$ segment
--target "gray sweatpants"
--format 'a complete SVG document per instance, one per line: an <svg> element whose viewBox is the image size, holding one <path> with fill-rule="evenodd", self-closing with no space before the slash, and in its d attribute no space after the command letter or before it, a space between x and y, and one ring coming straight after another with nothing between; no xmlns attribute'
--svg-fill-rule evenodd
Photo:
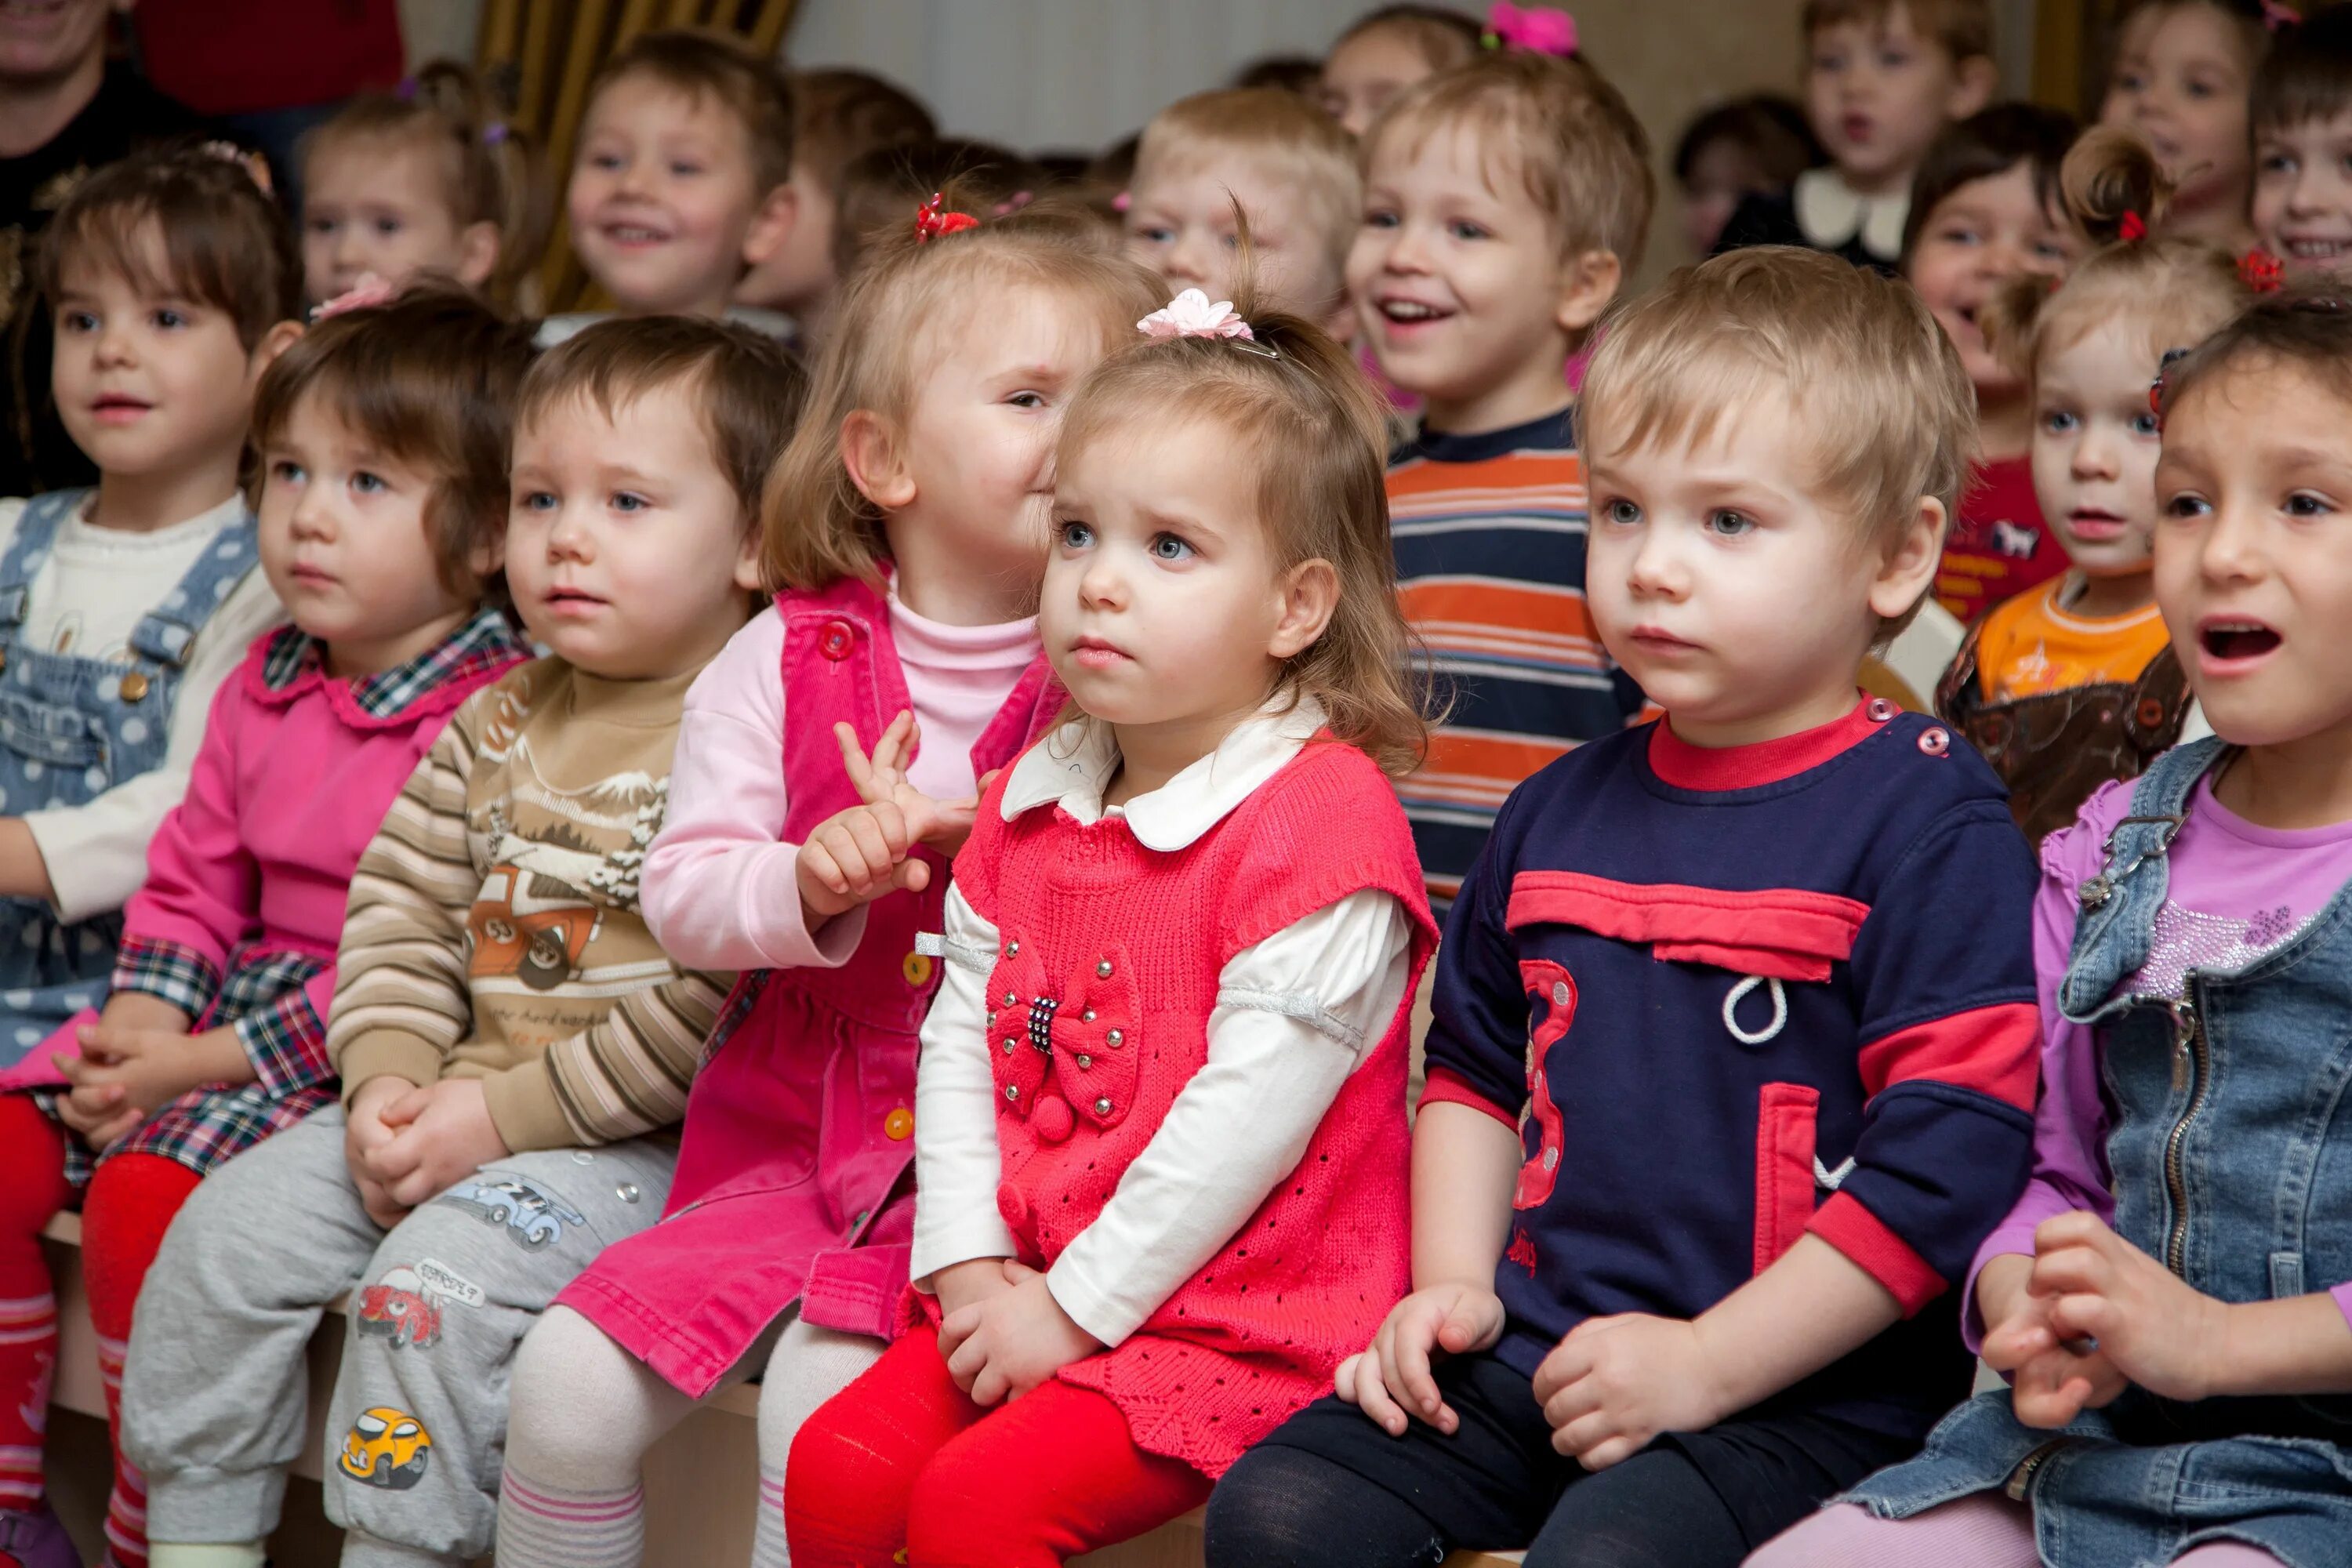
<svg viewBox="0 0 2352 1568"><path fill-rule="evenodd" d="M344 1161L344 1113L332 1106L231 1161L201 1183L173 1225L139 1300L124 1372L121 1444L147 1478L149 1538L164 1542L238 1542L264 1538L278 1525L288 1468L300 1452L307 1406L305 1347L330 1300L350 1290L349 1330L330 1411L324 1469L328 1514L352 1534L345 1565L455 1563L487 1553L493 1539L506 1426L509 1374L518 1346L551 1300L606 1245L650 1226L664 1208L675 1147L640 1141L595 1149L539 1152L500 1159L415 1210L387 1234L367 1217Z"/></svg>

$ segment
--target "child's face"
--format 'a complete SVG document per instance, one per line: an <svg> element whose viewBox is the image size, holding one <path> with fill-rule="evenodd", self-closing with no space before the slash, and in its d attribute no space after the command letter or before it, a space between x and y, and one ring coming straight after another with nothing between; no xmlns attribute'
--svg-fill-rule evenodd
<svg viewBox="0 0 2352 1568"><path fill-rule="evenodd" d="M1248 220L1261 301L1318 321L1329 321L1344 305L1339 262L1307 218L1314 205L1294 181L1246 157L1230 157L1214 164L1160 159L1134 186L1124 222L1128 255L1168 281L1171 293L1189 287L1201 288L1213 299L1233 299L1237 246L1233 204L1238 201Z"/></svg>
<svg viewBox="0 0 2352 1568"><path fill-rule="evenodd" d="M571 175L567 201L572 244L589 275L629 314L720 314L746 267L765 258L784 237L791 222L790 196L780 193L763 200L746 130L714 95L689 95L646 75L625 75L604 86L592 103Z"/></svg>
<svg viewBox="0 0 2352 1568"><path fill-rule="evenodd" d="M1987 95L1980 70L1961 68L1942 46L1916 32L1905 6L1889 9L1881 26L1856 20L1832 23L1811 36L1805 82L1808 118L1818 139L1853 187L1872 194L1896 191L1907 182L1932 142L1948 122L1976 111Z"/></svg>
<svg viewBox="0 0 2352 1568"><path fill-rule="evenodd" d="M1980 398L2016 395L2022 380L1990 351L1979 316L2001 285L2024 273L2061 276L2082 247L2075 232L2038 199L2030 165L2021 162L1999 174L1960 185L1936 205L1920 229L1908 268L1909 279L1955 346Z"/></svg>
<svg viewBox="0 0 2352 1568"><path fill-rule="evenodd" d="M105 475L163 477L233 458L241 447L263 360L240 343L236 324L226 311L165 288L156 292L109 264L69 257L63 267L54 318L53 395L62 420L75 443ZM170 277L160 233L151 222L134 238L142 273L152 280Z"/></svg>
<svg viewBox="0 0 2352 1568"><path fill-rule="evenodd" d="M342 676L392 668L432 647L468 608L472 599L454 596L439 581L427 513L435 476L383 451L349 426L317 395L301 396L262 452L263 485L257 508L260 556L268 578L296 626L329 644L331 668ZM481 574L496 569L494 552L473 563Z"/></svg>
<svg viewBox="0 0 2352 1568"><path fill-rule="evenodd" d="M1705 143L1691 160L1688 177L1682 184L1682 211L1685 237L1693 256L1705 257L1711 253L1734 211L1748 195L1765 187L1750 154L1734 140L1723 138Z"/></svg>
<svg viewBox="0 0 2352 1568"><path fill-rule="evenodd" d="M1352 37L1336 47L1323 64L1318 100L1324 109L1351 134L1360 137L1391 100L1433 72L1430 62L1397 29L1376 26Z"/></svg>
<svg viewBox="0 0 2352 1568"><path fill-rule="evenodd" d="M794 206L793 221L783 240L741 279L733 297L741 303L806 316L832 298L841 282L833 264L838 210L836 195L801 161L795 160L790 183Z"/></svg>
<svg viewBox="0 0 2352 1568"><path fill-rule="evenodd" d="M2352 459L2347 458L2342 433L2352 415L2338 392L2298 368L2259 365L2231 369L2196 387L2169 410L2156 479L2155 588L2168 629L2209 721L2223 739L2240 745L2276 745L2352 727L2352 641L2342 631L2352 620Z"/></svg>
<svg viewBox="0 0 2352 1568"><path fill-rule="evenodd" d="M515 431L506 553L509 586L518 612L531 635L560 657L590 674L616 680L680 676L709 661L749 616L750 592L758 585L756 530L716 457L700 410L701 388L673 385L651 389L607 412L585 395L550 408Z"/></svg>
<svg viewBox="0 0 2352 1568"><path fill-rule="evenodd" d="M2299 277L2340 276L2352 271L2352 110L2335 116L2266 132L2255 140L2252 221L2261 246L2284 261L2290 273Z"/></svg>
<svg viewBox="0 0 2352 1568"><path fill-rule="evenodd" d="M1853 705L1856 676L1882 617L1901 614L1926 590L1936 566L1940 510L1892 556L1857 538L1856 524L1827 505L1788 399L1774 396L1720 419L1707 440L1685 447L1597 450L1587 456L1591 516L1585 591L1596 627L1608 651L1673 718L1676 734L1697 744L1726 745L1775 738L1838 718Z"/></svg>
<svg viewBox="0 0 2352 1568"><path fill-rule="evenodd" d="M2148 139L2167 175L2179 184L2175 205L2183 209L2205 208L2218 202L2242 201L2249 179L2248 107L2250 75L2235 21L2214 6L2188 3L2162 8L2149 24L2128 33L2101 110L2102 122L2135 128Z"/></svg>
<svg viewBox="0 0 2352 1568"><path fill-rule="evenodd" d="M2156 367L2148 362L2145 334L2125 321L2108 320L2071 343L2042 353L2037 369L2031 458L2036 497L2076 568L2094 577L2125 576L2147 572L2155 521L2154 474L2161 439L2147 392Z"/></svg>
<svg viewBox="0 0 2352 1568"><path fill-rule="evenodd" d="M1514 169L1491 167L1471 130L1453 127L1426 136L1416 149L1387 135L1376 145L1367 182L1364 219L1349 254L1347 279L1361 330L1391 381L1424 397L1433 428L1466 431L1497 428L1555 412L1569 401L1562 369L1574 342L1609 299L1587 300L1575 289L1553 224L1524 190Z"/></svg>
<svg viewBox="0 0 2352 1568"><path fill-rule="evenodd" d="M435 150L411 139L370 138L326 142L305 164L302 240L306 295L314 305L346 292L371 271L397 290L422 274L449 278L472 289L486 283L499 258L499 234L495 224L460 225L449 205L441 161Z"/></svg>

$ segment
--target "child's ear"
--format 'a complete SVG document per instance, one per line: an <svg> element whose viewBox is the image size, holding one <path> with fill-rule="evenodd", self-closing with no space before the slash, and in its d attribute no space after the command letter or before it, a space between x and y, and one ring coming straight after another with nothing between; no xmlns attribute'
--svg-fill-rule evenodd
<svg viewBox="0 0 2352 1568"><path fill-rule="evenodd" d="M467 567L477 580L486 582L500 571L504 564L504 527L501 519L501 526L489 533L473 547L467 558Z"/></svg>
<svg viewBox="0 0 2352 1568"><path fill-rule="evenodd" d="M791 233L798 216L798 192L788 183L778 184L762 201L746 232L741 256L746 268L759 267L780 250Z"/></svg>
<svg viewBox="0 0 2352 1568"><path fill-rule="evenodd" d="M249 385L255 385L272 363L303 335L307 329L304 323L297 319L276 322L259 340L249 356L248 377Z"/></svg>
<svg viewBox="0 0 2352 1568"><path fill-rule="evenodd" d="M1312 646L1327 629L1339 603L1339 584L1335 567L1327 560L1316 557L1293 567L1279 580L1280 613L1266 651L1278 661L1292 658Z"/></svg>
<svg viewBox="0 0 2352 1568"><path fill-rule="evenodd" d="M502 249L502 236L497 224L485 219L467 226L458 237L458 260L455 274L456 279L469 289L478 289L487 284L498 267Z"/></svg>
<svg viewBox="0 0 2352 1568"><path fill-rule="evenodd" d="M899 446L887 422L873 410L856 409L845 416L838 438L844 465L854 485L870 502L887 510L904 508L916 499L917 489L913 476L900 455Z"/></svg>
<svg viewBox="0 0 2352 1568"><path fill-rule="evenodd" d="M1888 552L1869 591L1869 604L1874 613L1885 620L1905 615L1929 590L1939 564L1947 520L1945 505L1934 497L1921 497L1895 547Z"/></svg>
<svg viewBox="0 0 2352 1568"><path fill-rule="evenodd" d="M1999 88L1998 67L1988 56L1977 55L1956 61L1953 76L1953 86L1948 99L1947 118L1953 121L1968 119L1986 108L1992 100Z"/></svg>
<svg viewBox="0 0 2352 1568"><path fill-rule="evenodd" d="M763 550L763 531L755 514L745 526L731 579L736 587L748 593L758 594L765 591L761 563Z"/></svg>
<svg viewBox="0 0 2352 1568"><path fill-rule="evenodd" d="M1612 250L1598 249L1580 252L1562 268L1555 321L1570 335L1580 338L1598 321L1616 296L1623 278L1623 263Z"/></svg>

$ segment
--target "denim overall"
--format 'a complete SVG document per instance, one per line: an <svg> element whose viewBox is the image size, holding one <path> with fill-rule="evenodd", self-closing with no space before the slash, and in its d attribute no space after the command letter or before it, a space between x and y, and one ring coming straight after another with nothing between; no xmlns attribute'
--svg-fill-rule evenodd
<svg viewBox="0 0 2352 1568"><path fill-rule="evenodd" d="M35 649L22 638L30 585L47 558L59 529L86 502L90 491L48 493L29 501L0 565L0 816L85 805L108 789L162 765L185 661L198 631L258 560L256 529L250 514L225 527L166 597L138 622L120 659L102 659ZM99 1005L106 995L122 923L119 910L68 925L42 900L0 898L0 1067L15 1065L80 1008Z"/></svg>
<svg viewBox="0 0 2352 1568"><path fill-rule="evenodd" d="M2192 970L2182 1000L2113 994L2147 960L2168 880L2167 854L2196 782L2221 756L2222 743L2209 738L2163 754L2135 788L2130 815L2112 833L2102 874L2083 885L2081 914L2059 1000L2064 1017L2095 1028L2110 1127L2104 1152L2116 1202L2116 1230L2203 1292L2231 1303L2294 1297L2352 1279L2352 886L2343 889L2291 940L2235 971ZM2039 1552L2053 1568L2137 1568L2167 1563L2194 1545L2224 1539L2258 1545L2294 1568L2352 1565L2352 1396L2221 1398L2182 1405L2137 1388L2055 1432L2018 1424L2006 1389L1979 1395L1941 1422L1918 1458L1879 1474L1845 1498L1899 1518L1995 1486L2033 1505Z"/></svg>

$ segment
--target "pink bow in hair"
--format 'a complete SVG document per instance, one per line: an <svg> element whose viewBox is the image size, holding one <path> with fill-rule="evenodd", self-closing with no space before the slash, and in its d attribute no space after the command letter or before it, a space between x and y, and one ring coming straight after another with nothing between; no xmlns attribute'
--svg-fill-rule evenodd
<svg viewBox="0 0 2352 1568"><path fill-rule="evenodd" d="M2273 34L2284 28L2299 25L2303 18L2294 8L2276 0L2261 0L2260 7L2266 30Z"/></svg>
<svg viewBox="0 0 2352 1568"><path fill-rule="evenodd" d="M1574 18L1565 10L1535 6L1521 7L1506 0L1496 0L1488 14L1486 40L1490 47L1570 58L1577 53L1579 38Z"/></svg>
<svg viewBox="0 0 2352 1568"><path fill-rule="evenodd" d="M1234 310L1230 300L1212 302L1202 289L1189 287L1174 297L1168 305L1138 321L1138 329L1150 338L1196 337L1254 340L1255 335L1248 322Z"/></svg>
<svg viewBox="0 0 2352 1568"><path fill-rule="evenodd" d="M351 289L314 308L309 320L314 324L354 310L374 307L391 303L398 293L388 281L371 271L362 273Z"/></svg>

